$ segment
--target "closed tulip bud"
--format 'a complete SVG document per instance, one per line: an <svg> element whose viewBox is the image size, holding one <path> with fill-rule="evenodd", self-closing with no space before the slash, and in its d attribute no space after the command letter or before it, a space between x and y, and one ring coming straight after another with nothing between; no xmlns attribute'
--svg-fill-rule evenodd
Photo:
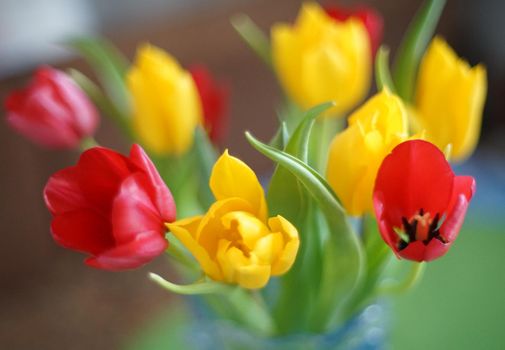
<svg viewBox="0 0 505 350"><path fill-rule="evenodd" d="M5 101L5 107L7 111L7 122L18 132L39 145L50 148L69 149L77 147L83 139L92 135L95 131L99 120L97 110L82 90L75 84L71 78L61 71L48 67L44 67L37 70L33 80L27 88L11 93Z"/></svg>
<svg viewBox="0 0 505 350"><path fill-rule="evenodd" d="M374 208L382 238L392 249L398 257L416 261L431 261L444 255L448 250L458 235L463 222L470 201L475 191L475 180L469 176L455 176L443 153L434 144L421 140L410 140L399 145L385 158L378 172L373 195Z"/></svg>
<svg viewBox="0 0 505 350"><path fill-rule="evenodd" d="M136 61L127 74L127 84L133 100L134 115L133 120L133 128L140 142L149 150L159 155L172 155L179 156L187 152L192 145L196 126L201 122L202 117L201 104L197 89L190 73L181 68L177 61L167 53L156 47L147 44L140 47L137 53Z"/></svg>
<svg viewBox="0 0 505 350"><path fill-rule="evenodd" d="M415 102L416 111L414 124L418 130L425 130L426 139L444 150L448 145L452 145L451 157L456 161L464 159L471 155L478 142L487 87L486 70L481 64L471 68L468 63L459 58L443 39L436 37L429 46L421 63L418 78Z"/></svg>
<svg viewBox="0 0 505 350"><path fill-rule="evenodd" d="M302 7L299 15L294 25L284 24L278 24L273 27L271 33L273 63L279 79L287 95L301 107L305 109L324 102L333 101L336 105L326 113L332 115L343 114L355 106L366 94L369 87L371 75L371 64L370 45L366 28L359 19L353 18L340 22L333 20L317 3L306 3Z"/></svg>
<svg viewBox="0 0 505 350"><path fill-rule="evenodd" d="M165 223L175 221L175 205L171 194L151 161L140 146L134 145L131 149L130 156L126 157L114 151L99 147L92 148L83 153L76 165L59 171L51 176L44 190L45 203L53 216L51 231L54 239L64 247L86 253L90 255L86 260L86 264L96 268L116 271L140 267L165 251L168 244L165 238Z"/></svg>
<svg viewBox="0 0 505 350"><path fill-rule="evenodd" d="M218 82L204 66L198 65L189 68L189 70L194 80L199 93L202 106L205 126L210 138L214 142L218 142L222 140L225 135L228 125L228 110L229 104L228 100L229 94L228 88L225 84Z"/></svg>
<svg viewBox="0 0 505 350"><path fill-rule="evenodd" d="M265 286L271 277L281 275L288 271L294 262L299 246L298 232L294 226L280 215L267 219L267 206L263 190L255 174L246 164L225 152L214 165L210 181L210 186L216 200L205 215L181 220L167 225L170 230L194 256L205 273L214 280L241 286L248 289L256 289Z"/></svg>
<svg viewBox="0 0 505 350"><path fill-rule="evenodd" d="M403 141L408 137L407 114L401 99L387 91L383 91L373 97L351 115L349 119L349 126L342 132L336 135L331 143L327 167L327 176L329 183L350 215L361 215L366 212L372 212L372 193L377 171L385 156L399 143Z"/></svg>

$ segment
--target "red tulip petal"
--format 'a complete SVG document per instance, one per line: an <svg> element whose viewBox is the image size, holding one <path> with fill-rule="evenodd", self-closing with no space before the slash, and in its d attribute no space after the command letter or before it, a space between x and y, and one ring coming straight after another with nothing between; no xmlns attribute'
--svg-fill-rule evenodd
<svg viewBox="0 0 505 350"><path fill-rule="evenodd" d="M456 176L454 182L454 186L452 198L447 211L447 216L440 228L440 234L447 242L452 242L457 236L463 223L469 202L475 192L476 183L473 177L467 176Z"/></svg>
<svg viewBox="0 0 505 350"><path fill-rule="evenodd" d="M111 221L112 221L113 233L117 245L125 244L135 239L135 237L139 232L156 231L162 237L165 230L163 222L157 209L146 191L150 189L147 177L142 173L137 173L124 180L113 203Z"/></svg>
<svg viewBox="0 0 505 350"><path fill-rule="evenodd" d="M153 163L144 151L139 145L135 144L131 147L130 158L140 169L144 170L154 191L150 194L153 202L156 206L161 216L165 222L173 222L176 217L176 207L171 193L162 179Z"/></svg>
<svg viewBox="0 0 505 350"><path fill-rule="evenodd" d="M225 84L216 81L205 67L201 65L196 65L189 68L198 91L202 105L205 123L205 127L209 130L209 135L212 141L216 142L220 141L225 134L228 122L228 110L229 89Z"/></svg>
<svg viewBox="0 0 505 350"><path fill-rule="evenodd" d="M418 212L421 208L426 212L431 213L433 218L437 213L444 214L449 204L453 188L454 175L442 152L435 146L428 142L420 140L412 140L400 143L384 160L378 172L375 184L374 195L374 205L378 220L385 219L391 227L401 227L401 218L404 217L408 219Z"/></svg>
<svg viewBox="0 0 505 350"><path fill-rule="evenodd" d="M111 234L111 228L108 219L101 216L93 211L84 209L61 214L55 217L51 224L51 231L54 239L63 246L71 249L96 255L110 248L115 244Z"/></svg>
<svg viewBox="0 0 505 350"><path fill-rule="evenodd" d="M116 247L100 255L86 259L86 264L96 268L114 271L137 268L149 262L164 251L168 245L167 241L156 231L150 231L138 234L137 234L134 240L127 244Z"/></svg>
<svg viewBox="0 0 505 350"><path fill-rule="evenodd" d="M49 87L42 86L24 91L13 92L6 101L7 117L7 121L12 127L23 135L37 143L52 148L67 148L76 146L80 139L68 119L68 113L60 104L55 101L52 93Z"/></svg>
<svg viewBox="0 0 505 350"><path fill-rule="evenodd" d="M426 245L421 241L416 241L411 243L403 250L399 251L399 255L403 258L410 260L421 262L422 261L430 261L438 258L442 256L447 252L450 247L450 243L445 244L437 239L433 239Z"/></svg>
<svg viewBox="0 0 505 350"><path fill-rule="evenodd" d="M325 7L325 10L328 15L339 22L345 21L351 17L356 17L360 19L366 28L370 40L372 56L374 56L382 40L383 30L383 19L380 13L371 7L362 5L354 9L338 6L329 6Z"/></svg>
<svg viewBox="0 0 505 350"><path fill-rule="evenodd" d="M66 107L67 121L74 130L75 133L81 138L92 134L95 130L98 123L98 114L95 107L89 100L82 90L64 73L49 67L45 67L38 70L36 74L37 84L44 85L51 87L54 97L61 105Z"/></svg>
<svg viewBox="0 0 505 350"><path fill-rule="evenodd" d="M77 175L78 169L75 167L69 167L59 171L51 176L44 189L44 199L48 208L53 215L63 214L63 213L91 207L90 205L82 193L77 182Z"/></svg>
<svg viewBox="0 0 505 350"><path fill-rule="evenodd" d="M77 166L78 172L77 172L79 184L82 192L88 200L92 204L105 215L109 215L111 208L113 199L117 192L122 181L130 174L132 165L126 157L114 151L100 147L94 147L84 152L80 158Z"/></svg>

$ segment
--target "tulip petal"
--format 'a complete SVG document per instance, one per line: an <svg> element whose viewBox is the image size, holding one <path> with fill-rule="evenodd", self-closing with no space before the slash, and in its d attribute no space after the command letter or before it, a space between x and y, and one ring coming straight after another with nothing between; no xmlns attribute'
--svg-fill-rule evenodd
<svg viewBox="0 0 505 350"><path fill-rule="evenodd" d="M451 199L453 189L454 175L442 152L431 143L421 140L412 140L399 144L384 160L380 168L376 179L374 193L374 203L379 221L385 219L391 227L401 227L402 217L408 219L414 215L421 209L433 215L445 213Z"/></svg>
<svg viewBox="0 0 505 350"><path fill-rule="evenodd" d="M197 232L201 223L202 216L195 216L195 217L179 220L173 223L167 223L166 225L170 231L190 252L195 258L208 276L215 280L222 280L222 273L218 266L211 258L206 250L197 242L196 238Z"/></svg>
<svg viewBox="0 0 505 350"><path fill-rule="evenodd" d="M251 205L243 199L235 197L218 201L214 203L203 217L197 231L194 236L198 243L207 251L211 258L215 258L218 247L218 243L221 238L231 238L226 236L227 231L223 223L222 218L228 213L236 211L251 212L252 210Z"/></svg>
<svg viewBox="0 0 505 350"><path fill-rule="evenodd" d="M96 268L116 271L137 268L149 262L164 251L168 245L167 241L160 235L158 231L148 231L146 232L138 233L133 240L126 244L117 246L99 255L86 259L86 264Z"/></svg>
<svg viewBox="0 0 505 350"><path fill-rule="evenodd" d="M91 208L90 204L81 192L77 179L78 170L77 167L68 167L52 175L48 181L44 189L44 200L51 214L57 215L84 208Z"/></svg>
<svg viewBox="0 0 505 350"><path fill-rule="evenodd" d="M218 201L230 198L237 197L246 201L251 205L253 212L261 221L265 222L267 218L267 205L265 200L264 191L255 174L244 162L234 157L229 155L226 149L222 156L218 159L213 168L209 184L215 197Z"/></svg>
<svg viewBox="0 0 505 350"><path fill-rule="evenodd" d="M451 242L457 237L464 220L467 208L472 197L475 192L475 186L476 186L474 178L467 176L456 176L454 180L454 188L451 202L447 211L447 216L440 228L440 234L446 241Z"/></svg>
<svg viewBox="0 0 505 350"><path fill-rule="evenodd" d="M111 248L115 244L114 239L111 234L111 229L110 224L107 219L96 213L90 210L83 209L70 212L66 212L55 216L51 224L51 232L55 240L64 247L94 255L102 253L103 251Z"/></svg>
<svg viewBox="0 0 505 350"><path fill-rule="evenodd" d="M149 186L149 181L143 173L136 173L126 178L122 183L118 192L113 202L112 209L111 218L113 234L117 245L125 244L136 238L137 234L148 231L157 232L162 236L165 230L162 220L157 209L154 205L146 190Z"/></svg>
<svg viewBox="0 0 505 350"><path fill-rule="evenodd" d="M268 224L273 232L280 232L283 236L284 246L282 252L277 256L277 260L272 265L272 275L278 276L287 272L291 267L295 261L298 251L300 243L297 229L288 221L280 215L269 219Z"/></svg>
<svg viewBox="0 0 505 350"><path fill-rule="evenodd" d="M399 256L406 259L420 262L425 261L431 261L440 257L446 254L452 243L444 243L437 239L432 239L427 245L420 241L416 241L411 243L404 249L398 252Z"/></svg>
<svg viewBox="0 0 505 350"><path fill-rule="evenodd" d="M89 100L82 90L76 85L72 79L62 72L48 67L37 70L37 78L40 84L46 84L51 87L52 93L59 103L66 108L66 114L72 116L72 120L65 120L77 135L79 139L83 136L90 135L95 131L99 120L97 111L94 106Z"/></svg>
<svg viewBox="0 0 505 350"><path fill-rule="evenodd" d="M34 87L27 91L14 92L8 98L6 102L6 107L8 111L7 120L12 127L31 140L45 146L55 148L68 148L76 146L80 139L74 128L71 127L71 121L67 113L55 100L50 90L46 87Z"/></svg>
<svg viewBox="0 0 505 350"><path fill-rule="evenodd" d="M251 289L257 289L262 288L268 283L270 276L271 267L268 265L249 265L247 266L242 266L237 269L237 281L240 286L244 288Z"/></svg>
<svg viewBox="0 0 505 350"><path fill-rule="evenodd" d="M111 209L111 199L116 193L123 179L132 171L130 162L126 157L112 150L100 147L94 147L84 152L80 157L77 167L78 169L77 174L80 187L82 192L91 203L104 213L109 214Z"/></svg>
<svg viewBox="0 0 505 350"><path fill-rule="evenodd" d="M176 208L174 200L170 191L165 184L156 168L141 146L134 144L131 149L130 154L130 159L139 167L144 170L149 179L154 191L154 193L151 199L158 209L161 216L166 222L171 222L175 220L176 214Z"/></svg>

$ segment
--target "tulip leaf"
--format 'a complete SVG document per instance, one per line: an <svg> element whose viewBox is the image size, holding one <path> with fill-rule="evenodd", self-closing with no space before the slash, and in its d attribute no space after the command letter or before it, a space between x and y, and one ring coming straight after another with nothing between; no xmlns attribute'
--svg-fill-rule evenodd
<svg viewBox="0 0 505 350"><path fill-rule="evenodd" d="M277 131L272 139L270 140L269 145L275 148L280 149L284 149L286 146L289 139L289 133L288 131L286 122L282 121L281 121L280 125Z"/></svg>
<svg viewBox="0 0 505 350"><path fill-rule="evenodd" d="M209 181L213 167L218 157L215 149L212 143L211 143L205 130L200 126L195 131L194 151L196 154L196 160L197 172L199 176L199 185L198 196L204 210L207 210L215 200L209 186Z"/></svg>
<svg viewBox="0 0 505 350"><path fill-rule="evenodd" d="M231 23L234 28L242 38L250 47L262 60L267 66L272 67L272 59L271 55L269 39L261 30L251 19L250 17L245 14L241 13L236 15L231 18Z"/></svg>
<svg viewBox="0 0 505 350"><path fill-rule="evenodd" d="M112 102L125 118L129 116L131 112L129 95L124 78L129 65L128 61L122 55L113 45L104 39L99 38L80 37L69 40L68 44L69 46L77 50L88 62L92 67Z"/></svg>
<svg viewBox="0 0 505 350"><path fill-rule="evenodd" d="M197 282L192 284L186 285L181 285L170 282L166 280L157 274L153 273L149 273L149 278L156 283L162 287L174 293L186 295L214 294L221 293L226 293L230 292L234 288L227 285L211 281L207 281Z"/></svg>
<svg viewBox="0 0 505 350"><path fill-rule="evenodd" d="M323 259L321 281L318 294L316 298L311 321L313 331L324 331L335 313L343 307L351 294L361 281L364 262L364 257L360 241L350 227L344 210L336 198L336 196L327 183L316 171L298 159L285 152L277 150L255 139L250 133L246 132L246 136L251 145L264 155L288 170L301 182L313 198L324 215L329 228L329 234L322 243L323 249L322 255Z"/></svg>
<svg viewBox="0 0 505 350"><path fill-rule="evenodd" d="M296 226L300 232L301 240L300 257L287 275L281 279L281 287L279 301L275 308L275 314L280 332L302 331L307 319L306 315L312 306L308 303L295 309L291 306L301 297L308 300L314 288L315 281L319 280L317 272L320 268L319 230L313 229L313 225L317 221L315 211L306 190L300 181L284 167L278 164L271 179L267 197L271 214L276 215L280 214ZM308 157L308 146L312 127L317 116L332 106L334 103L325 103L308 110L284 148L284 151L306 162ZM304 287L298 287L300 278L308 282ZM305 234L309 230L318 233L313 235ZM298 293L293 293L293 289L298 289Z"/></svg>
<svg viewBox="0 0 505 350"><path fill-rule="evenodd" d="M131 139L133 137L131 131L128 121L122 118L121 114L116 107L103 93L101 89L92 81L82 73L75 69L69 69L68 73L79 87L83 90L96 106L98 107L102 114L112 118Z"/></svg>
<svg viewBox="0 0 505 350"><path fill-rule="evenodd" d="M376 291L384 276L385 269L393 256L391 249L383 240L378 230L377 224L374 218L366 214L363 218L363 234L364 250L366 258L365 272L363 282L352 295L351 299L343 312L341 316L344 320L352 317L370 303L376 295Z"/></svg>
<svg viewBox="0 0 505 350"><path fill-rule="evenodd" d="M416 14L408 28L397 52L393 74L394 81L400 97L408 102L412 102L417 75L418 67L427 46L432 37L445 4L445 0L427 0Z"/></svg>
<svg viewBox="0 0 505 350"><path fill-rule="evenodd" d="M375 65L375 72L377 89L380 91L386 88L393 93L396 93L396 91L391 75L389 68L389 48L383 45L381 45L377 52L376 56Z"/></svg>
<svg viewBox="0 0 505 350"><path fill-rule="evenodd" d="M171 292L184 295L214 295L221 297L213 301L225 306L226 311L232 314L235 320L263 335L270 335L274 330L274 324L270 316L262 303L258 302L258 298L253 295L248 291L236 286L226 284L208 280L187 285L181 285L170 282L155 273L149 273L149 278L163 288Z"/></svg>

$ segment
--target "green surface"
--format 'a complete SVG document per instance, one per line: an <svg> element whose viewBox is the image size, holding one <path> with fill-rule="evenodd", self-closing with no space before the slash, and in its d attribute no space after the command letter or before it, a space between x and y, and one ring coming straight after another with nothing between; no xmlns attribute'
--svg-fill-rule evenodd
<svg viewBox="0 0 505 350"><path fill-rule="evenodd" d="M499 229L466 226L447 255L443 258L428 265L422 282L412 291L393 299L391 314L391 349L396 350L422 350L481 349L486 350L505 349L505 332L504 328L505 304L505 233ZM128 350L182 349L183 325L188 319L180 302L178 308L171 308L163 317L156 320L129 342Z"/></svg>
<svg viewBox="0 0 505 350"><path fill-rule="evenodd" d="M504 327L505 307L505 235L502 229L476 227L465 227L451 249L445 257L428 265L423 281L417 288L396 298L393 303L392 322L392 348L413 350L420 349L442 350L461 349L505 349L505 331Z"/></svg>

